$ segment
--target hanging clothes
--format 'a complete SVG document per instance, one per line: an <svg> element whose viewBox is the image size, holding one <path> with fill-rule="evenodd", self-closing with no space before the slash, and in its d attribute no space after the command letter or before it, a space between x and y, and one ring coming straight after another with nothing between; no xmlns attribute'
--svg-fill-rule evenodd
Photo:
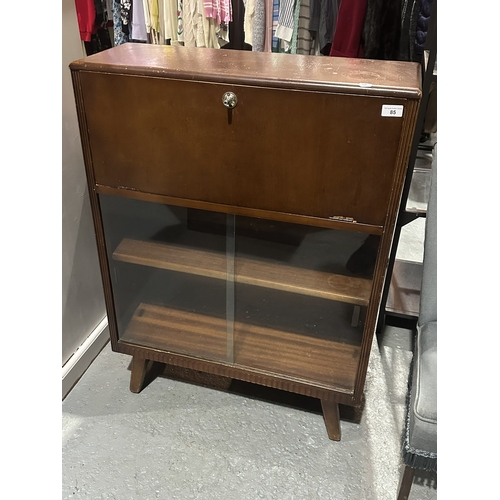
<svg viewBox="0 0 500 500"><path fill-rule="evenodd" d="M319 50L324 55L329 55L333 41L340 5L340 0L321 0L321 11L323 15L320 17L320 21L318 37Z"/></svg>
<svg viewBox="0 0 500 500"><path fill-rule="evenodd" d="M102 0L94 0L95 13L95 17L90 41L83 41L85 48L86 55L92 55L112 47L112 43L108 29L110 27L112 27L112 21L108 21L112 16L112 10L109 11L109 15L108 17L107 4Z"/></svg>
<svg viewBox="0 0 500 500"><path fill-rule="evenodd" d="M195 17L196 29L196 47L219 48L217 33L218 24L215 18L207 18L205 15L204 4L203 0L197 0L197 13Z"/></svg>
<svg viewBox="0 0 500 500"><path fill-rule="evenodd" d="M317 45L318 51L324 55L329 55L332 43L339 10L340 0L310 0L310 16L309 29L312 35L317 41Z"/></svg>
<svg viewBox="0 0 500 500"><path fill-rule="evenodd" d="M422 0L419 14L417 19L416 28L416 32L414 46L414 53L415 55L414 60L418 61L423 54L425 46L430 18L432 13L432 0Z"/></svg>
<svg viewBox="0 0 500 500"><path fill-rule="evenodd" d="M105 0L106 12L106 21L108 21L112 22L113 3L113 0Z"/></svg>
<svg viewBox="0 0 500 500"><path fill-rule="evenodd" d="M399 60L401 32L402 14L402 4L401 0L367 0L366 14L363 29L363 57L367 58L385 60Z"/></svg>
<svg viewBox="0 0 500 500"><path fill-rule="evenodd" d="M353 0L349 1L341 1L331 49L329 55L339 57L363 57L362 42L362 33L367 4L367 0Z"/></svg>
<svg viewBox="0 0 500 500"><path fill-rule="evenodd" d="M122 28L121 5L118 0L113 0L113 21L114 41L114 45L116 46L120 45L129 41L128 34L126 34Z"/></svg>
<svg viewBox="0 0 500 500"><path fill-rule="evenodd" d="M150 5L149 0L142 0L143 6L145 25L146 33L148 40L149 43L152 43L151 30L151 22ZM137 3L138 0L136 0Z"/></svg>
<svg viewBox="0 0 500 500"><path fill-rule="evenodd" d="M310 24L310 0L300 0L299 20L297 32L297 54L306 55L310 55L313 48L314 40L311 32L309 28Z"/></svg>
<svg viewBox="0 0 500 500"><path fill-rule="evenodd" d="M196 47L195 17L196 13L196 0L184 0L183 7L184 33L184 46L189 47Z"/></svg>
<svg viewBox="0 0 500 500"><path fill-rule="evenodd" d="M193 29L195 34L196 46L199 47L204 47L205 45L204 25L203 21L204 17L203 8L203 2L200 0L196 0L196 8L195 13L193 19ZM200 5L201 7L201 13L200 10Z"/></svg>
<svg viewBox="0 0 500 500"><path fill-rule="evenodd" d="M420 10L421 0L403 0L402 6L401 37L400 35L399 54L398 59L402 61L413 61L414 55L414 43L416 36L416 30L417 20Z"/></svg>
<svg viewBox="0 0 500 500"><path fill-rule="evenodd" d="M183 12L184 8L183 7L183 0L178 0L177 7L177 37L179 44L185 45L184 44L184 31Z"/></svg>
<svg viewBox="0 0 500 500"><path fill-rule="evenodd" d="M264 52L271 52L273 43L273 22L274 0L265 0L265 10L266 22L265 20L266 25L264 47Z"/></svg>
<svg viewBox="0 0 500 500"><path fill-rule="evenodd" d="M265 0L255 0L254 9L254 16L252 30L252 50L262 52L265 50L266 31L266 5Z"/></svg>
<svg viewBox="0 0 500 500"><path fill-rule="evenodd" d="M95 25L96 11L94 3L94 0L75 0L75 4L80 35L81 40L86 42L90 42L92 35L95 31L94 27Z"/></svg>
<svg viewBox="0 0 500 500"><path fill-rule="evenodd" d="M132 4L131 0L120 0L120 14L122 26L122 30L125 35L130 39L130 28L131 12Z"/></svg>
<svg viewBox="0 0 500 500"><path fill-rule="evenodd" d="M294 15L294 23L290 52L292 54L296 54L297 52L298 29L299 20L300 4L300 0L296 0L295 2Z"/></svg>
<svg viewBox="0 0 500 500"><path fill-rule="evenodd" d="M277 27L278 27L279 10L280 0L273 0L273 5L272 16L273 14L272 23L272 37L271 48L272 52L279 52L280 42L279 44L279 39L276 34Z"/></svg>
<svg viewBox="0 0 500 500"><path fill-rule="evenodd" d="M163 30L165 41L170 40L170 45L178 45L179 36L178 33L178 0L160 0L164 2L163 9L162 24L163 22Z"/></svg>
<svg viewBox="0 0 500 500"><path fill-rule="evenodd" d="M132 2L132 13L130 27L130 38L134 40L146 42L148 41L145 18L144 6L142 0L136 0Z"/></svg>
<svg viewBox="0 0 500 500"><path fill-rule="evenodd" d="M158 28L155 32L155 36L156 44L162 45L166 44L165 32L164 23L163 21L165 16L165 4L164 0L156 0L158 8Z"/></svg>
<svg viewBox="0 0 500 500"><path fill-rule="evenodd" d="M320 16L321 6L321 0L310 0L310 14L309 29L311 32L316 33L319 31Z"/></svg>
<svg viewBox="0 0 500 500"><path fill-rule="evenodd" d="M158 0L149 0L150 10L151 30L155 44L159 43L158 39L160 30L160 22L159 9Z"/></svg>
<svg viewBox="0 0 500 500"><path fill-rule="evenodd" d="M278 21L276 29L276 37L283 40L287 42L291 42L292 37L293 33L294 21L294 8L295 0L279 0L279 10Z"/></svg>
<svg viewBox="0 0 500 500"><path fill-rule="evenodd" d="M231 0L204 0L203 3L204 7L204 11L205 17L215 19L218 25L222 22L227 23L232 22L232 4Z"/></svg>
<svg viewBox="0 0 500 500"><path fill-rule="evenodd" d="M245 35L244 42L253 45L253 26L255 15L255 0L246 0L244 7L244 31Z"/></svg>

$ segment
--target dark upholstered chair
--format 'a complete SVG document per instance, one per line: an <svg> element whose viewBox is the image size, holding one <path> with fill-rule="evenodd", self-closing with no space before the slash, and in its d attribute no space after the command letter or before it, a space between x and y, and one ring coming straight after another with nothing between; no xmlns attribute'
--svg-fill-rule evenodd
<svg viewBox="0 0 500 500"><path fill-rule="evenodd" d="M426 217L422 283L420 299L420 310L417 325L415 348L410 375L407 411L403 441L403 456L404 468L399 489L398 500L406 500L409 495L415 470L437 471L437 144L433 152L432 172L430 196Z"/></svg>

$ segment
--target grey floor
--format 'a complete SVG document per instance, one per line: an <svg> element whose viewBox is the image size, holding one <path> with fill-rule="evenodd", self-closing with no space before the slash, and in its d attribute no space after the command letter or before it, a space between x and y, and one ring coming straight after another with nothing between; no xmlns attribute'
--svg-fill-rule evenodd
<svg viewBox="0 0 500 500"><path fill-rule="evenodd" d="M411 331L387 327L380 343L374 340L366 381L364 410L358 420L342 408L342 440L336 443L328 439L322 415L315 403L307 398L288 400L277 392L249 388L243 384L237 388L221 387L217 389L186 382L173 376L156 377L139 395L129 392L130 357L111 352L108 344L62 403L62 442L63 474L62 495L64 499L170 500L207 499L225 500L288 499L395 500L401 468L401 438L408 373L411 360ZM418 219L404 228L398 251L398 258L422 262L425 219ZM409 500L437 499L436 474L416 474Z"/></svg>

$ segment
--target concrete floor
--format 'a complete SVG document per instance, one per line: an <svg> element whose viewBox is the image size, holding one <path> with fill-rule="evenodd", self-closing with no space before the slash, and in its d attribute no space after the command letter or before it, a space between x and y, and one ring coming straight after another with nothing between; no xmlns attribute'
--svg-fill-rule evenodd
<svg viewBox="0 0 500 500"><path fill-rule="evenodd" d="M63 403L63 499L118 499L122 500L179 499L249 500L262 499L362 499L385 500L394 499L399 480L400 456L400 438L403 422L406 381L411 355L409 350L385 346L380 348L374 343L367 379L365 408L359 424L343 418L341 442L328 440L321 412L297 404L289 406L267 395L266 399L245 394L213 389L163 377L157 378L139 394L129 392L129 358L105 348ZM422 476L415 479L423 484L413 484L410 500L436 499L435 479Z"/></svg>
<svg viewBox="0 0 500 500"><path fill-rule="evenodd" d="M342 440L336 443L328 439L322 415L316 401L309 398L285 399L281 393L242 384L235 388L214 389L166 376L155 378L139 395L129 392L130 357L112 352L108 344L62 403L63 499L176 500L334 499L339 500L395 500L401 467L401 442L407 381L411 359L411 332L388 326L379 345L374 341L366 382L364 410L358 422L352 420L345 408L341 409ZM397 257L421 262L424 219L418 219L404 228ZM436 474L416 474L409 500L428 500L437 498Z"/></svg>

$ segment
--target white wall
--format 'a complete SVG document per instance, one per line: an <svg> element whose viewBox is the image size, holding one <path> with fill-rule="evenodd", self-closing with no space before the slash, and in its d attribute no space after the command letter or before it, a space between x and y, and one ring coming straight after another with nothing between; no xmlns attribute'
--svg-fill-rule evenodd
<svg viewBox="0 0 500 500"><path fill-rule="evenodd" d="M74 0L62 0L62 165L62 301L62 366L66 363L102 322L106 315L88 193L74 98L70 72L68 67L69 63L84 56L84 49L80 40Z"/></svg>

